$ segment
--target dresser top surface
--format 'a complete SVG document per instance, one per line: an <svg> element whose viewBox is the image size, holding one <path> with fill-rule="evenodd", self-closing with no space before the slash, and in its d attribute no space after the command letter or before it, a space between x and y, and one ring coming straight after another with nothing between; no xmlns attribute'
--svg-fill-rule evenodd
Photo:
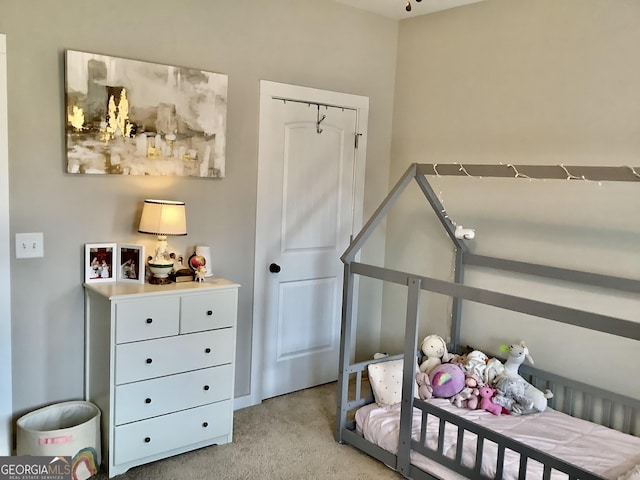
<svg viewBox="0 0 640 480"><path fill-rule="evenodd" d="M85 289L111 299L134 296L145 295L165 295L224 289L235 288L241 287L237 283L221 278L211 278L201 282L186 282L174 283L163 285L156 285L147 283L141 284L118 282L88 284L84 284Z"/></svg>

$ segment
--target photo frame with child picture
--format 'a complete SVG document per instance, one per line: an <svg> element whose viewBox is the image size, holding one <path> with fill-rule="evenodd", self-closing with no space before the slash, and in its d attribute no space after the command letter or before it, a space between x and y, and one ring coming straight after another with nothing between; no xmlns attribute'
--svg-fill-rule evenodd
<svg viewBox="0 0 640 480"><path fill-rule="evenodd" d="M145 264L144 247L141 245L124 245L119 244L117 247L117 265L118 267L116 277L118 282L139 283L144 283L145 277Z"/></svg>
<svg viewBox="0 0 640 480"><path fill-rule="evenodd" d="M95 244L85 244L85 264L84 268L85 274L85 283L98 283L115 282L116 278L114 274L114 268L116 257L116 243L95 243Z"/></svg>

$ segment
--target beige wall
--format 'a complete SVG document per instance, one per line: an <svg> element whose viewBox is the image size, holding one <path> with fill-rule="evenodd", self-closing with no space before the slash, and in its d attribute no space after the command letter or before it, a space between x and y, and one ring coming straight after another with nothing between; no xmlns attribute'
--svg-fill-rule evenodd
<svg viewBox="0 0 640 480"><path fill-rule="evenodd" d="M398 178L411 162L640 166L640 57L636 51L640 41L640 3L629 0L490 0L465 7L404 21L400 25L392 149L391 182ZM587 182L435 178L434 187L453 222L476 229L477 236L470 248L479 253L630 277L640 278L640 185ZM637 351L637 343L607 335L596 335L532 318L517 320L499 309L480 309L472 304L464 306L463 342L498 354L498 345L524 339L531 345L532 356L542 368L565 374L639 397L640 383L627 381L638 376L637 362L628 361ZM388 221L387 265L448 279L452 276L450 245L415 187ZM589 309L618 314L637 321L640 305L626 296L612 298L597 291L577 292L474 271L467 279L480 286L488 286ZM447 300L436 296L425 301L422 333L445 334L450 312ZM396 293L387 288L382 336L389 344L388 350L403 348L392 318L398 317Z"/></svg>
<svg viewBox="0 0 640 480"><path fill-rule="evenodd" d="M0 31L7 34L8 64L11 236L18 232L44 232L44 259L11 260L13 348L13 394L15 415L44 404L83 396L83 245L96 242L133 242L151 245L151 240L135 232L142 199L158 197L183 200L187 205L188 236L171 242L179 252L199 243L213 245L214 274L242 283L239 299L237 397L248 393L250 382L254 240L258 131L259 79L269 80L368 96L370 104L365 216L370 214L387 190L398 22L325 1L311 0L244 0L134 1L115 0L107 3L68 0L64 2L0 0ZM76 176L65 174L63 54L66 48L224 73L229 75L226 179L218 180L148 177Z"/></svg>

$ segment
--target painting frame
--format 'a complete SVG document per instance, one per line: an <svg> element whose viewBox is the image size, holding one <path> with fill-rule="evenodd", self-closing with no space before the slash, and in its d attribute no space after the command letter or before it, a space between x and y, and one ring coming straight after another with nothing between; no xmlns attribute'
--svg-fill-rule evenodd
<svg viewBox="0 0 640 480"><path fill-rule="evenodd" d="M66 172L70 174L96 174L225 178L228 75L196 68L163 64L75 50L66 50L64 70L66 165Z"/></svg>
<svg viewBox="0 0 640 480"><path fill-rule="evenodd" d="M116 281L126 283L143 284L145 281L145 266L146 262L145 255L145 249L143 245L129 244L117 244Z"/></svg>
<svg viewBox="0 0 640 480"><path fill-rule="evenodd" d="M85 247L84 274L84 280L86 284L103 283L109 283L116 282L114 267L116 260L116 253L117 243L87 243Z"/></svg>

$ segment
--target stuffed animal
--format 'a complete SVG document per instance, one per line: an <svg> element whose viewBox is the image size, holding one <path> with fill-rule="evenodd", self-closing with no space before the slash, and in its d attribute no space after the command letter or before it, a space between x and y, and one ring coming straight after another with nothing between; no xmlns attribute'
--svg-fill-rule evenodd
<svg viewBox="0 0 640 480"><path fill-rule="evenodd" d="M480 408L489 412L495 415L501 415L502 411L502 407L491 400L495 392L495 390L488 385L484 385L479 388L479 394L481 398L480 403Z"/></svg>
<svg viewBox="0 0 640 480"><path fill-rule="evenodd" d="M429 377L426 373L422 372L417 372L416 377L416 381L418 385L418 395L421 400L427 400L433 397L433 389L431 385Z"/></svg>
<svg viewBox="0 0 640 480"><path fill-rule="evenodd" d="M460 408L465 408L473 410L477 409L479 402L479 384L476 376L467 374L465 377L465 386L461 392L451 398L451 403Z"/></svg>
<svg viewBox="0 0 640 480"><path fill-rule="evenodd" d="M465 371L469 374L476 376L478 378L482 378L484 374L488 360L489 360L488 356L483 352L479 350L474 350L466 355L466 361L464 365Z"/></svg>
<svg viewBox="0 0 640 480"><path fill-rule="evenodd" d="M534 413L533 402L525 396L525 382L515 378L507 376L498 377L495 387L496 393L493 402L503 407L508 411L518 414Z"/></svg>
<svg viewBox="0 0 640 480"><path fill-rule="evenodd" d="M543 392L524 380L519 374L519 368L526 358L533 365L533 360L523 340L518 344L513 344L507 347L502 347L508 351L508 356L504 366L504 373L498 376L495 382L496 388L504 392L504 396L513 398L517 403L513 405L512 412L521 414L539 412L545 411L547 404L547 400L553 397L553 393L549 389ZM512 392L519 396L517 400ZM505 377L511 380L509 382L505 381Z"/></svg>
<svg viewBox="0 0 640 480"><path fill-rule="evenodd" d="M446 343L443 338L437 335L429 335L424 338L420 348L424 356L423 360L419 367L420 371L430 374L436 366L449 361L449 355Z"/></svg>
<svg viewBox="0 0 640 480"><path fill-rule="evenodd" d="M486 384L493 385L498 377L504 373L504 366L500 360L496 358L488 359L482 378L482 382Z"/></svg>
<svg viewBox="0 0 640 480"><path fill-rule="evenodd" d="M459 364L443 363L434 368L429 376L432 389L433 396L439 398L450 398L456 395L462 391L465 385L465 376L463 368Z"/></svg>

